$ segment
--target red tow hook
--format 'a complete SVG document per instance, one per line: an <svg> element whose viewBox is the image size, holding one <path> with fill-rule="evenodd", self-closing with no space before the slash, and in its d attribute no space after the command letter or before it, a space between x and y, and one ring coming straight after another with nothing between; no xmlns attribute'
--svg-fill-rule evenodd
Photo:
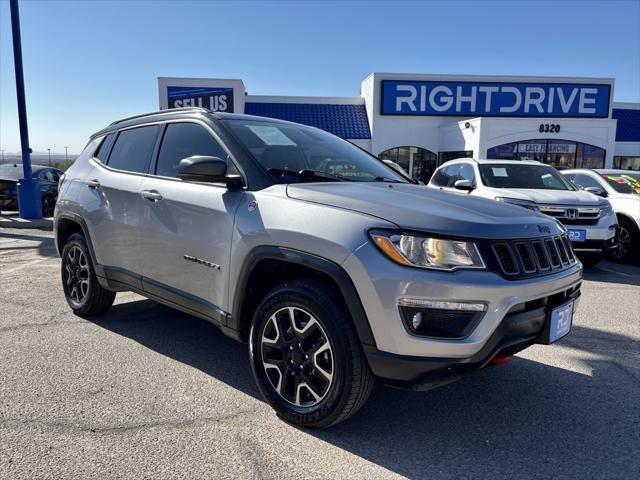
<svg viewBox="0 0 640 480"><path fill-rule="evenodd" d="M491 361L490 363L494 365L502 365L507 363L512 357L512 355L496 355Z"/></svg>

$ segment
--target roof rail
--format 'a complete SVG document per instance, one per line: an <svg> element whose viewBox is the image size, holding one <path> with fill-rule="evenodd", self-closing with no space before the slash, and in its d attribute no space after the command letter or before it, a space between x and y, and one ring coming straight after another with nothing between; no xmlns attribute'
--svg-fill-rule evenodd
<svg viewBox="0 0 640 480"><path fill-rule="evenodd" d="M108 126L111 126L127 121L148 116L162 114L169 114L177 112L195 111L198 112L210 112L209 110L201 107L184 107L180 108L175 108L162 110L140 114L128 117L113 122Z"/></svg>

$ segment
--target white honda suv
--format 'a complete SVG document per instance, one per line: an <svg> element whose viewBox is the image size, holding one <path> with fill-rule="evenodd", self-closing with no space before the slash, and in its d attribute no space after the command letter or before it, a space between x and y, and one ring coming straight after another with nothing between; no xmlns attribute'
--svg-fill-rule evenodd
<svg viewBox="0 0 640 480"><path fill-rule="evenodd" d="M617 241L617 220L610 203L606 200L591 193L577 188L553 167L536 161L518 160L479 160L467 158L462 158L446 162L436 170L427 187L482 197L513 204L546 214L555 218L564 225L573 244L573 248L585 265L593 265L602 260L608 251L616 247Z"/></svg>

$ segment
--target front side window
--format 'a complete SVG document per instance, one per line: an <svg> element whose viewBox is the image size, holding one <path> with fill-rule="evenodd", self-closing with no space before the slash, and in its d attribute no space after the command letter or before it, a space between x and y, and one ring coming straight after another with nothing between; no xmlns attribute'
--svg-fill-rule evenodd
<svg viewBox="0 0 640 480"><path fill-rule="evenodd" d="M120 132L116 140L108 160L108 166L116 169L140 173L147 173L152 154L155 144L158 130L158 126L154 125L152 126L138 127L126 130Z"/></svg>
<svg viewBox="0 0 640 480"><path fill-rule="evenodd" d="M276 122L234 119L225 121L238 140L249 151L259 164L277 180L283 183L306 181L325 181L335 180L369 182L374 181L383 181L408 182L391 167L352 144L333 135L318 129L297 125ZM299 174L304 171L304 175Z"/></svg>
<svg viewBox="0 0 640 480"><path fill-rule="evenodd" d="M226 161L227 159L227 153L211 134L203 126L193 123L172 123L167 125L163 138L158 158L155 174L160 176L173 177L177 177L178 166L181 160L193 156L214 156Z"/></svg>
<svg viewBox="0 0 640 480"><path fill-rule="evenodd" d="M548 166L540 165L497 163L485 164L479 166L480 174L483 184L488 187L493 188L528 189L569 190L575 190L575 187L556 170L552 167Z"/></svg>
<svg viewBox="0 0 640 480"><path fill-rule="evenodd" d="M466 180L470 182L472 185L475 184L475 174L473 166L469 164L463 164L460 170L459 175L460 179Z"/></svg>
<svg viewBox="0 0 640 480"><path fill-rule="evenodd" d="M585 174L575 174L571 179L576 186L583 189L588 188L598 188L602 189L602 185L600 185L598 181L590 176Z"/></svg>

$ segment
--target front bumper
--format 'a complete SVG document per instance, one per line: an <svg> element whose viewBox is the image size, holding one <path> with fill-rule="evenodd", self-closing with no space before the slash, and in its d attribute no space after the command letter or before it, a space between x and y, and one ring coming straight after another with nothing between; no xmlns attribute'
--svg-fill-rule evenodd
<svg viewBox="0 0 640 480"><path fill-rule="evenodd" d="M619 236L619 232L618 225L615 225L608 228L605 234L597 236L589 236L587 231L587 240L582 242L573 242L572 244L574 251L578 254L596 254L605 253L617 247Z"/></svg>
<svg viewBox="0 0 640 480"><path fill-rule="evenodd" d="M495 357L514 354L536 343L547 344L547 323L552 309L572 299L577 307L580 295L580 284L569 289L542 299L544 306L527 309L527 304L539 305L538 301L518 305L517 312L507 314L481 349L471 357L463 359L398 355L380 351L370 345L363 348L373 374L386 383L403 388L418 390L427 390L456 380L464 374L488 366Z"/></svg>
<svg viewBox="0 0 640 480"><path fill-rule="evenodd" d="M518 304L543 298L565 291L579 284L582 279L582 265L577 262L564 270L543 276L512 280L508 280L493 272L484 270L460 270L452 272L435 271L401 266L386 258L371 242L367 242L351 254L341 265L350 276L362 303L378 351L397 355L460 360L472 358L482 350L510 310ZM457 339L428 337L414 334L406 329L398 307L400 299L477 303L484 303L487 308L482 319L466 337Z"/></svg>

